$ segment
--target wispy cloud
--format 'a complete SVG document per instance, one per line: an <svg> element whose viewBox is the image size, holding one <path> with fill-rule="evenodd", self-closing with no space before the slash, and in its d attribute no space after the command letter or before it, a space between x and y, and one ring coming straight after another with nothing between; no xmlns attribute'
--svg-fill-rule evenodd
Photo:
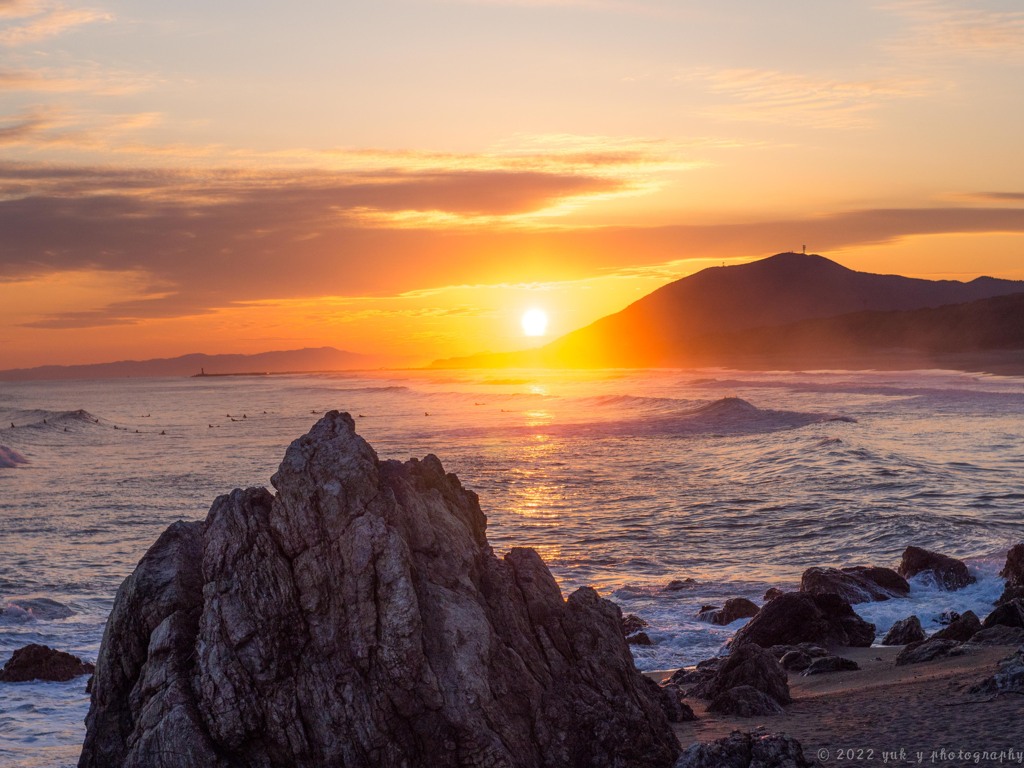
<svg viewBox="0 0 1024 768"><path fill-rule="evenodd" d="M964 3L947 0L902 0L888 3L883 7L905 18L909 24L907 33L892 43L892 49L907 55L921 55L947 58L952 54L986 57L1009 57L1019 61L1024 59L1024 10L998 10L977 2Z"/></svg>
<svg viewBox="0 0 1024 768"><path fill-rule="evenodd" d="M707 111L715 116L731 120L782 122L825 128L852 128L870 125L872 121L870 113L889 101L921 95L925 89L924 82L897 78L881 78L848 80L770 70L741 68L720 70L701 69L682 74L676 79L702 82L713 92L727 97L732 101L712 106Z"/></svg>
<svg viewBox="0 0 1024 768"><path fill-rule="evenodd" d="M84 8L52 7L44 9L36 4L20 2L8 2L0 6L0 19L16 19L17 23L10 23L0 26L0 45L9 46L20 46L61 35L65 32L80 26L97 22L114 20L111 14L97 10Z"/></svg>

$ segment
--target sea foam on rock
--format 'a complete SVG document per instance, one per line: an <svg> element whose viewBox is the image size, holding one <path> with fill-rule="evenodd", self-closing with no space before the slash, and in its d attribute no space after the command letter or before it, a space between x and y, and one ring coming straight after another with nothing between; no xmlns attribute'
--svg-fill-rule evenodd
<svg viewBox="0 0 1024 768"><path fill-rule="evenodd" d="M542 766L670 766L680 749L663 711L663 693L641 678L624 639L619 608L585 587L564 600L550 572L533 549L514 549L499 560L489 548L478 500L432 456L404 463L379 460L346 413L331 412L290 446L273 480L276 496L263 489L237 490L216 500L205 522L177 523L162 534L118 592L100 651L80 766L84 768L218 766L491 766L512 768Z"/></svg>

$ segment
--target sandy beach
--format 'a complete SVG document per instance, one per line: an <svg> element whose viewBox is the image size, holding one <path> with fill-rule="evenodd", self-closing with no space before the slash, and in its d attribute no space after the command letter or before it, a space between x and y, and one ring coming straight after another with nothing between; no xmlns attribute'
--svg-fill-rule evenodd
<svg viewBox="0 0 1024 768"><path fill-rule="evenodd" d="M1014 653L1015 646L992 646L972 648L965 655L905 666L894 665L900 647L838 648L836 654L856 661L862 669L807 677L790 672L789 684L793 702L782 716L743 718L707 713L707 701L686 699L699 720L673 726L683 749L696 742L707 742L727 735L734 730L750 731L760 729L797 738L808 757L815 756L824 764L1016 765L1024 763L1024 697L1017 695L984 696L967 693L972 686L993 674L999 661ZM665 679L667 675L659 672L654 679Z"/></svg>

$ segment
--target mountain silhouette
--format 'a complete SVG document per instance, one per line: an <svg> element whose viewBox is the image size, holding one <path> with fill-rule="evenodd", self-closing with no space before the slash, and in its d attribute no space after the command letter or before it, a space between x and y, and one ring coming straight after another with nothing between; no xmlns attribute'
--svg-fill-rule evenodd
<svg viewBox="0 0 1024 768"><path fill-rule="evenodd" d="M964 304L1024 292L1024 282L981 277L966 283L952 280L937 281L854 271L819 255L782 253L743 265L710 268L668 284L623 309L536 350L502 355L482 355L436 363L441 368L497 365L571 367L644 367L731 364L740 356L791 355L791 341L800 340L804 356L854 350L861 353L891 347L886 325L909 324L898 338L919 343L925 336L908 329L923 318L874 318L845 326L833 323L815 327L815 321L860 313L899 313ZM989 325L1007 313L977 310ZM979 338L999 335L995 332L975 334Z"/></svg>

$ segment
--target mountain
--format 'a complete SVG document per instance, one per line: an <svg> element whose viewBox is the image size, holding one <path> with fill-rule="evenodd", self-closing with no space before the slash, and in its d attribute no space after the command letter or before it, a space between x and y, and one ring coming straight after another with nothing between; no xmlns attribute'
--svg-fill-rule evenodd
<svg viewBox="0 0 1024 768"><path fill-rule="evenodd" d="M382 363L380 358L339 350L332 347L321 347L253 354L190 354L178 357L136 361L132 360L97 364L62 366L56 365L0 371L0 381L50 380L55 379L95 379L137 377L163 377L190 376L203 372L207 375L228 375L326 371L380 367Z"/></svg>
<svg viewBox="0 0 1024 768"><path fill-rule="evenodd" d="M754 356L763 359L791 355L793 344L800 341L808 358L856 351L860 354L899 347L888 328L906 325L902 340L915 344L923 343L922 333L908 331L925 320L892 316L813 326L799 324L865 313L901 313L968 303L1024 292L1024 282L981 277L969 282L931 280L857 272L818 255L784 253L743 265L710 268L668 284L620 311L535 350L503 355L483 355L434 363L438 367L504 366L601 367L642 367L732 364L738 358ZM976 323L997 323L1002 314L979 307L967 312L977 314ZM972 349L964 336L961 351ZM999 335L995 327L987 336Z"/></svg>

